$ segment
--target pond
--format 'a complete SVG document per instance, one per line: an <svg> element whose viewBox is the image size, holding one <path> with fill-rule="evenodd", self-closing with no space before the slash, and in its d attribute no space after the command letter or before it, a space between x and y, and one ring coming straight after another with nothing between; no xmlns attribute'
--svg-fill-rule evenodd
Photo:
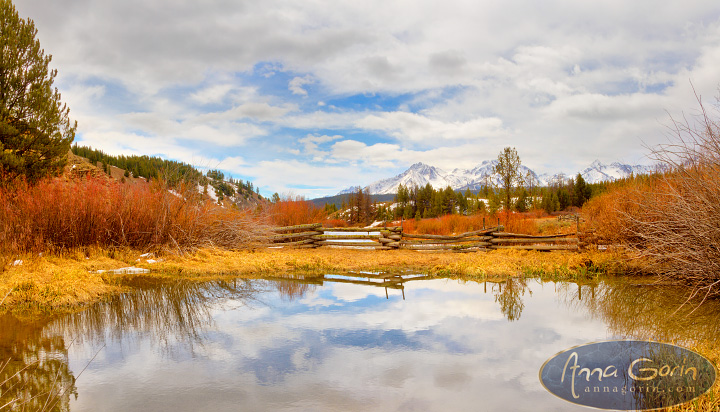
<svg viewBox="0 0 720 412"><path fill-rule="evenodd" d="M0 406L26 401L26 410L115 411L216 411L263 410L352 411L577 410L581 408L553 396L542 387L537 374L545 361L556 353L576 345L615 338L643 338L691 344L695 339L716 341L720 334L717 318L720 310L713 302L695 310L688 304L675 313L681 302L677 291L638 280L609 280L578 284L514 278L501 282L466 282L412 275L401 280L376 274L314 278L243 280L203 283L184 282L162 283L138 277L135 291L45 324L29 325L9 316L0 318L0 354L2 361Z"/></svg>

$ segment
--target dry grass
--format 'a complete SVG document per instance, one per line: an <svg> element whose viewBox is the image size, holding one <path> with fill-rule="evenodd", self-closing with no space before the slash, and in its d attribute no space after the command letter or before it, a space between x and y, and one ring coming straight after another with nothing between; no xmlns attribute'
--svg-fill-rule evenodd
<svg viewBox="0 0 720 412"><path fill-rule="evenodd" d="M389 272L412 272L469 279L482 279L513 276L548 276L555 279L571 279L613 270L612 263L615 258L608 254L550 253L530 251L500 250L489 253L422 253L404 250L378 252L374 251L332 249L300 250L265 249L254 251L230 251L216 248L199 250L189 255L165 254L160 262L150 264L143 260L136 262L140 253L127 250L117 252L93 248L85 251L70 252L59 256L40 257L27 255L19 257L25 262L20 266L7 266L0 276L0 297L8 295L0 308L4 311L42 313L62 312L72 310L110 294L121 291L121 279L128 275L93 274L89 271L135 266L151 269L151 276L203 280L232 276L250 278L302 272L325 273L336 273L366 271Z"/></svg>

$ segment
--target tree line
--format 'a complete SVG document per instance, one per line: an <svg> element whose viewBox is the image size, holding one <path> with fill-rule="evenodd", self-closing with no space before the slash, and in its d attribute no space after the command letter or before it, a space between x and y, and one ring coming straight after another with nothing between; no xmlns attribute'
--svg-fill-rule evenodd
<svg viewBox="0 0 720 412"><path fill-rule="evenodd" d="M521 161L515 148L506 147L498 156L498 162L494 169L498 182L494 185L485 185L475 192L468 189L464 191L456 191L449 186L443 189L435 189L429 183L422 187L399 185L392 205L374 203L366 189L357 186L342 205L343 217L350 223L367 223L377 220L415 219L432 218L453 214L471 215L481 213L495 214L500 211L508 211L525 212L531 210L543 210L548 213L566 210L571 207L582 207L592 196L605 190L607 183L588 184L579 172L574 178L567 179L562 176L546 187L538 186L533 175L523 176L520 172ZM331 213L335 211L334 205L326 205L326 212Z"/></svg>
<svg viewBox="0 0 720 412"><path fill-rule="evenodd" d="M162 179L173 188L182 183L195 184L204 187L204 191L208 191L208 187L212 187L218 200L222 200L227 197L233 197L240 194L246 199L254 194L259 196L259 189L254 186L252 182L230 177L226 180L225 174L217 169L208 170L205 175L194 167L185 163L145 155L139 156L133 155L127 156L123 155L115 156L107 154L103 151L75 144L71 149L75 155L87 158L91 163L96 165L100 163L102 170L109 173L109 165L125 170L125 177L143 178L149 181L153 179Z"/></svg>

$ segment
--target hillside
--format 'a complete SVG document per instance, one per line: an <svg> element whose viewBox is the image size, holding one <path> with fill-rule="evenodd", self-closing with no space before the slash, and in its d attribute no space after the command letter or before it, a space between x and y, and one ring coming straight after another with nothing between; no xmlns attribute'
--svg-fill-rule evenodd
<svg viewBox="0 0 720 412"><path fill-rule="evenodd" d="M266 204L267 200L256 192L252 183L230 178L226 180L224 174L216 170L211 170L204 174L192 166L175 161L146 156L114 156L108 155L101 151L86 147L74 145L68 155L68 162L65 168L65 176L70 178L90 176L103 179L112 179L124 184L147 185L153 179L164 177L172 187L183 182L196 185L199 192L221 204L232 204L242 209L251 208Z"/></svg>

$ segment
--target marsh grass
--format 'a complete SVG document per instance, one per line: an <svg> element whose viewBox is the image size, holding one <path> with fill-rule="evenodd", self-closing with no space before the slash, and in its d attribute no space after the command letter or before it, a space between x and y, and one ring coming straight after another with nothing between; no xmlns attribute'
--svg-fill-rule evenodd
<svg viewBox="0 0 720 412"><path fill-rule="evenodd" d="M71 311L127 289L126 275L103 274L93 273L99 270L113 269L135 265L152 270L148 277L163 279L211 280L230 277L259 278L270 275L344 273L365 271L399 273L419 273L442 277L473 280L485 280L489 278L525 277L536 276L568 280L623 270L613 264L615 257L610 254L597 253L545 252L510 250L500 250L489 253L422 253L404 250L379 252L375 251L328 249L283 250L269 249L231 251L218 248L206 248L182 255L167 253L158 258L159 262L150 264L145 260L138 260L140 252L127 249L86 248L57 255L22 255L23 266L7 266L0 276L0 296L6 296L0 312L10 311L30 316Z"/></svg>

